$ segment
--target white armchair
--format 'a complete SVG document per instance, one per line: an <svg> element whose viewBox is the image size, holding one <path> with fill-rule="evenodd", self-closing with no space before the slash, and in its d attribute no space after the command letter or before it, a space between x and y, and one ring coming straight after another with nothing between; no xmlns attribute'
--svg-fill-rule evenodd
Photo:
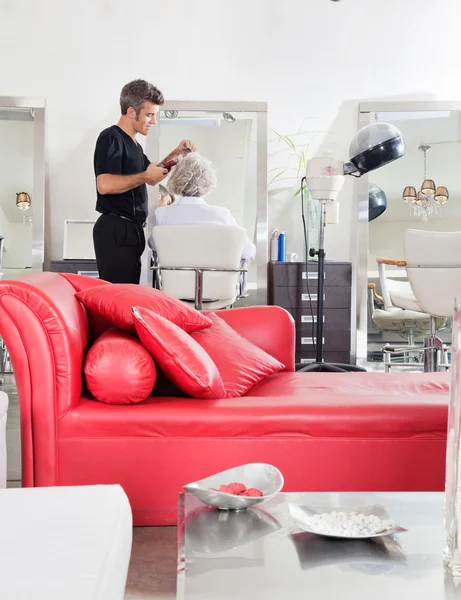
<svg viewBox="0 0 461 600"><path fill-rule="evenodd" d="M239 295L241 274L245 275L247 269L241 266L242 254L247 234L243 228L225 225L163 225L153 227L152 235L158 262L153 268L159 271L161 289L174 297L194 304L195 308L219 309L231 306Z"/></svg>

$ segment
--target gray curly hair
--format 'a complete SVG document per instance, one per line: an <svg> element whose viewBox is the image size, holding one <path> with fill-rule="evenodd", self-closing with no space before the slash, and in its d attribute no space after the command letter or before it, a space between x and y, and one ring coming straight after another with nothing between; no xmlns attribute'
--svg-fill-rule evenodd
<svg viewBox="0 0 461 600"><path fill-rule="evenodd" d="M212 165L211 161L195 152L192 152L184 157L177 165L174 169L168 181L168 188L174 194L182 196L195 197L204 197L215 189L217 180L216 172Z"/></svg>

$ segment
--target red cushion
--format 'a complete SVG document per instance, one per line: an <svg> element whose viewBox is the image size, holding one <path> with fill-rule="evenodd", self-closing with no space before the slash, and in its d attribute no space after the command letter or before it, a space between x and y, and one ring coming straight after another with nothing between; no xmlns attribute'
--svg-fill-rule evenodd
<svg viewBox="0 0 461 600"><path fill-rule="evenodd" d="M103 317L120 329L134 333L135 329L131 307L136 306L149 309L175 324L182 329L188 332L196 331L211 326L211 321L204 315L180 301L159 290L135 284L109 284L105 286L96 287L77 293L76 296L89 311Z"/></svg>
<svg viewBox="0 0 461 600"><path fill-rule="evenodd" d="M109 285L109 282L96 278L70 273L58 273L64 278L69 281L77 292L84 291L88 289L100 286ZM90 335L92 342L96 339L103 333L112 327L112 323L95 313L88 312L88 320L90 328Z"/></svg>
<svg viewBox="0 0 461 600"><path fill-rule="evenodd" d="M221 375L226 393L226 397L238 397L243 395L255 385L267 377L285 368L285 366L266 352L243 337L234 330L215 313L210 312L206 314L213 323L211 327L201 332L195 332L191 336L208 354L214 361Z"/></svg>
<svg viewBox="0 0 461 600"><path fill-rule="evenodd" d="M109 404L129 404L141 402L149 396L154 386L156 379L156 369L154 361L138 339L131 335L115 329L111 329L101 335L91 347L85 360L84 371L86 382L89 390L96 399Z"/></svg>
<svg viewBox="0 0 461 600"><path fill-rule="evenodd" d="M208 355L188 334L174 324L153 312L141 307L133 307L135 327L141 341L170 380L182 390L194 398L201 398L212 399L225 397L223 383L218 370L212 359Z"/></svg>

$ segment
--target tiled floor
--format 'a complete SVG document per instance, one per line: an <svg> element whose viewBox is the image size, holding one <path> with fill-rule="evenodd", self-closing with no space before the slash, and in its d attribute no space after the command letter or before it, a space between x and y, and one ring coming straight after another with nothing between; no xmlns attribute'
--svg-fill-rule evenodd
<svg viewBox="0 0 461 600"><path fill-rule="evenodd" d="M176 578L176 527L154 528L134 528L133 535L133 544L125 600L168 600L175 598ZM13 376L7 374L2 376L4 383L0 388L9 395L9 406L7 422L8 487L21 487L21 460L20 439L19 408L17 392Z"/></svg>

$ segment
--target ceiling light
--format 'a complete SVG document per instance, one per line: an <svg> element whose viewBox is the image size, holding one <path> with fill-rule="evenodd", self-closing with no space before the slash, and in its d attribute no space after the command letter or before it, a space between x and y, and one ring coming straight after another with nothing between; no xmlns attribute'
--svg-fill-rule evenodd
<svg viewBox="0 0 461 600"><path fill-rule="evenodd" d="M421 145L418 149L424 153L424 180L421 187L421 191L417 192L415 187L411 186L406 186L402 195L405 202L410 205L414 215L420 217L422 221L427 222L430 216L440 216L441 208L449 199L449 193L447 188L443 186L436 187L435 183L432 179L427 179L427 153L432 147L428 145Z"/></svg>

